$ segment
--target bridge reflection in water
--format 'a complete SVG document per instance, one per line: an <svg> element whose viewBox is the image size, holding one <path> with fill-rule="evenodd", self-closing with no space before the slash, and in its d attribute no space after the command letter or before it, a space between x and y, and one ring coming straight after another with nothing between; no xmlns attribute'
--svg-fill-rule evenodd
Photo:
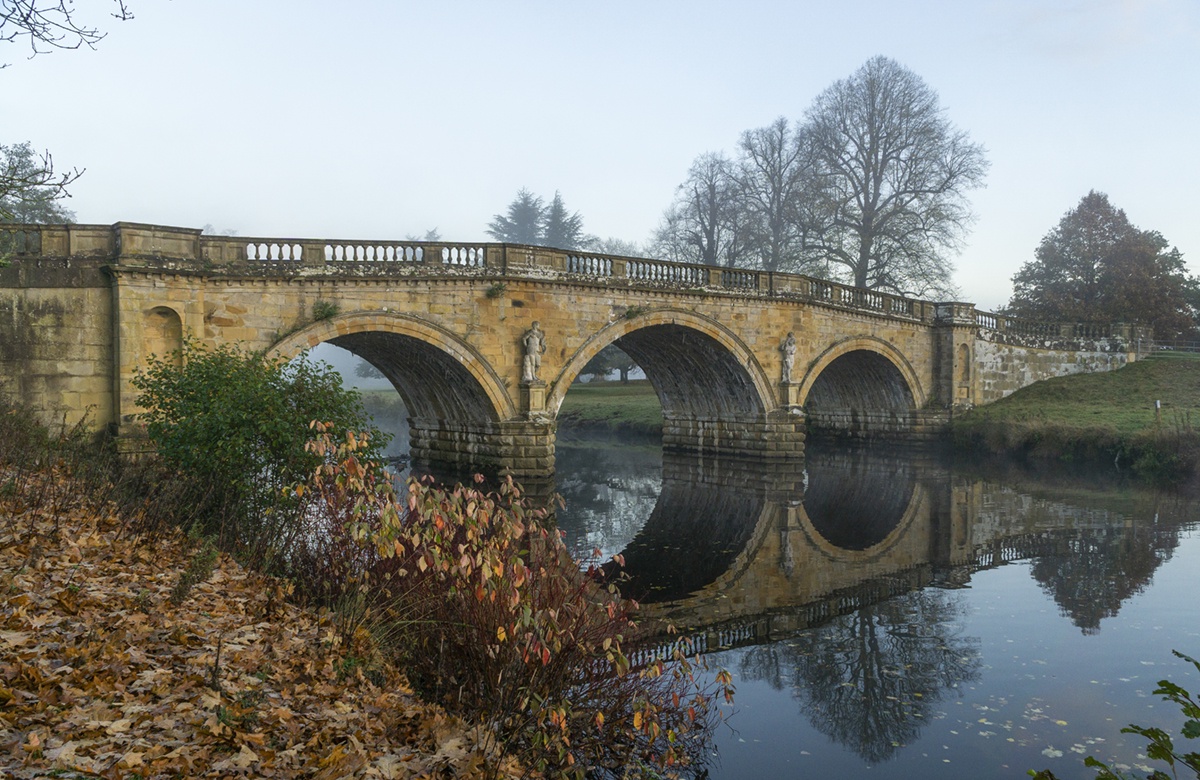
<svg viewBox="0 0 1200 780"><path fill-rule="evenodd" d="M644 601L646 618L669 620L700 653L742 648L719 656L719 664L733 664L739 679L789 691L811 727L872 766L887 761L915 740L943 707L942 700L980 682L984 662L979 639L964 632L971 576L1016 560L1031 560L1026 571L1080 635L1091 635L1141 590L1177 547L1181 531L1195 525L1195 507L1181 499L1139 498L1136 506L1127 492L1098 497L1077 491L1068 502L1061 487L1018 489L957 473L928 454L809 447L804 461L793 466L680 457L649 448L561 445L559 452L559 490L567 502L558 522L577 549L600 548L606 556L621 551L626 562L623 592ZM666 636L634 653L633 662L643 664L680 640ZM738 768L731 776L755 776ZM1038 643L1017 633L1018 642Z"/></svg>
<svg viewBox="0 0 1200 780"><path fill-rule="evenodd" d="M974 571L1021 559L1035 559L1033 575L1082 631L1092 631L1142 586L1175 546L1176 531L1168 527L1141 528L1132 543L1126 518L1110 509L1077 507L954 474L929 453L810 447L804 461L795 464L701 459L639 448L565 445L559 455L559 491L567 502L558 522L578 553L597 548L604 558L620 551L625 561L623 592L646 603L647 614L695 632L699 650L766 641L929 585L948 590L963 586Z"/></svg>

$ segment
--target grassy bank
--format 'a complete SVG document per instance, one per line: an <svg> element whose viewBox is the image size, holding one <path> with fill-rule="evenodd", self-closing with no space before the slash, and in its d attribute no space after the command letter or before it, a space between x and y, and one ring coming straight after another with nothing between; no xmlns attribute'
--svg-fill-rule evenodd
<svg viewBox="0 0 1200 780"><path fill-rule="evenodd" d="M661 438L663 420L661 405L655 392L649 382L643 380L626 383L608 382L577 383L571 387L564 399L558 418L560 434L584 433L593 434L634 436L657 440Z"/></svg>
<svg viewBox="0 0 1200 780"><path fill-rule="evenodd" d="M1146 477L1180 480L1196 473L1200 461L1200 356L1177 353L1161 353L1112 372L1069 376L1038 382L996 403L973 410L953 421L953 436L956 447L970 451L1013 456L1020 459L1113 464L1128 468Z"/></svg>

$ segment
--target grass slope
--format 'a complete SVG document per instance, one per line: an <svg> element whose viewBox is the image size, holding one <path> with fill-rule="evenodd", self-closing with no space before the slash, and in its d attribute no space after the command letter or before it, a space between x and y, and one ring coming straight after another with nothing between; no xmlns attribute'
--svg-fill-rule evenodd
<svg viewBox="0 0 1200 780"><path fill-rule="evenodd" d="M1111 372L1067 376L1036 383L992 404L972 410L953 421L954 439L959 446L1021 456L1073 460L1123 460L1150 474L1175 477L1194 470L1200 449L1200 357L1183 353L1162 353ZM1161 409L1156 412L1155 401L1161 402Z"/></svg>
<svg viewBox="0 0 1200 780"><path fill-rule="evenodd" d="M660 438L663 421L661 405L653 388L647 381L635 381L625 384L614 382L575 383L568 391L559 412L558 419L560 431L584 430L614 434L631 434L655 438Z"/></svg>

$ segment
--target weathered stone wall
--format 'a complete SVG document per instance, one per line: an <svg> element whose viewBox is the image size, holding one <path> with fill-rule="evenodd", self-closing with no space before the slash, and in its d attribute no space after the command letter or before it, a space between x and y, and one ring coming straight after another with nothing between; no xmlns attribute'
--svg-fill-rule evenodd
<svg viewBox="0 0 1200 780"><path fill-rule="evenodd" d="M410 454L414 462L436 466L440 471L483 472L491 476L506 473L521 475L536 474L551 474L554 470L555 430L553 424L521 421L475 425L433 420L413 420L410 429Z"/></svg>
<svg viewBox="0 0 1200 780"><path fill-rule="evenodd" d="M1050 378L1072 374L1115 370L1136 359L1136 354L1127 342L1111 339L1101 339L1082 341L1073 345L1074 349L1054 348L1049 339L1043 342L1046 346L1037 346L996 340L992 331L980 331L974 343L974 402L978 405L991 403L1035 382Z"/></svg>
<svg viewBox="0 0 1200 780"><path fill-rule="evenodd" d="M112 422L114 349L111 284L94 262L46 259L0 268L0 391L13 401L30 409L48 424L73 426L86 418L94 426L105 426Z"/></svg>
<svg viewBox="0 0 1200 780"><path fill-rule="evenodd" d="M767 457L791 454L799 459L805 435L805 419L798 408L761 417L741 419L679 417L666 415L664 419L662 441L664 450L715 454L720 453L735 453L751 457Z"/></svg>

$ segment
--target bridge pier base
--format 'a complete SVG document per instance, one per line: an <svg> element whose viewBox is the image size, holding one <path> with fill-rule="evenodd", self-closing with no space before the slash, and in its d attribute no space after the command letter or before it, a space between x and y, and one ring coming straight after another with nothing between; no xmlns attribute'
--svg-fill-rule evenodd
<svg viewBox="0 0 1200 780"><path fill-rule="evenodd" d="M519 482L541 479L551 476L555 468L555 422L543 420L522 420L467 424L441 420L420 420L410 419L410 450L413 463L456 472L484 474L488 476L510 474Z"/></svg>
<svg viewBox="0 0 1200 780"><path fill-rule="evenodd" d="M666 451L772 459L802 457L805 437L806 419L800 407L784 407L764 415L720 418L664 414L663 435L663 447Z"/></svg>
<svg viewBox="0 0 1200 780"><path fill-rule="evenodd" d="M950 409L932 408L897 413L888 410L869 411L857 409L823 410L809 415L810 434L842 439L873 440L932 441L941 438L947 432L950 421Z"/></svg>

